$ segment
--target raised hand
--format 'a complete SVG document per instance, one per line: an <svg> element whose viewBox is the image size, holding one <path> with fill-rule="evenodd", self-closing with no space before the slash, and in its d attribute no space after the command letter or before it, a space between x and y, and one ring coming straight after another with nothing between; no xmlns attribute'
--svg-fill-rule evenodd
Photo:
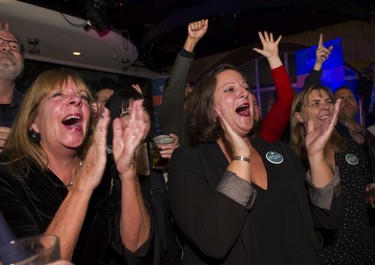
<svg viewBox="0 0 375 265"><path fill-rule="evenodd" d="M94 131L94 135L92 143L80 168L78 174L79 182L83 183L80 187L92 189L96 187L100 182L102 178L104 171L107 159L106 147L107 137L107 130L110 119L109 110L105 109L98 121Z"/></svg>
<svg viewBox="0 0 375 265"><path fill-rule="evenodd" d="M254 51L264 56L268 59L271 69L273 69L281 65L282 63L280 59L279 54L278 45L282 38L281 34L276 40L274 40L273 33L269 33L269 35L267 31L264 31L264 33L258 31L258 35L263 46L262 50L258 48L253 48L253 52Z"/></svg>
<svg viewBox="0 0 375 265"><path fill-rule="evenodd" d="M264 34L262 32L258 32L258 35L263 46L263 49L255 48L253 48L253 50L268 58L268 57L277 56L278 56L278 45L282 38L281 34L274 42L273 32L272 34L272 31L269 35L267 31L265 31Z"/></svg>
<svg viewBox="0 0 375 265"><path fill-rule="evenodd" d="M313 120L309 120L307 124L307 132L305 140L305 144L307 151L308 155L313 155L324 152L324 149L330 138L333 132L335 126L337 122L339 110L341 99L337 99L334 106L334 111L332 116L324 121L319 128L315 128Z"/></svg>
<svg viewBox="0 0 375 265"><path fill-rule="evenodd" d="M208 27L208 19L203 19L201 20L189 23L188 28L188 35L184 45L184 48L186 51L193 52L196 45L202 37L206 34Z"/></svg>
<svg viewBox="0 0 375 265"><path fill-rule="evenodd" d="M320 70L321 70L323 64L328 58L331 53L333 46L332 45L327 48L324 46L323 41L323 34L320 34L317 50L316 48L316 58L314 66L314 69L319 71Z"/></svg>
<svg viewBox="0 0 375 265"><path fill-rule="evenodd" d="M124 118L116 118L113 122L113 154L117 169L120 174L120 176L128 171L134 164L135 155L135 151L138 146L145 138L148 132L148 125L144 116L148 114L144 111L143 104L143 100L135 100L129 107L129 114Z"/></svg>
<svg viewBox="0 0 375 265"><path fill-rule="evenodd" d="M199 40L200 39L204 36L207 31L208 27L208 19L203 19L201 20L189 23L188 28L188 35L190 38Z"/></svg>

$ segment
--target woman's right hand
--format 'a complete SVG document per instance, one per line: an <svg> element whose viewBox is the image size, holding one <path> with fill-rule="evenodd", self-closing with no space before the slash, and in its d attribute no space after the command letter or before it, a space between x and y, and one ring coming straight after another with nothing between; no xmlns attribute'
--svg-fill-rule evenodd
<svg viewBox="0 0 375 265"><path fill-rule="evenodd" d="M305 144L309 157L317 154L320 155L324 155L324 150L333 132L334 128L337 123L339 110L341 99L337 99L335 103L333 113L333 115L321 124L320 128L315 128L314 122L311 120L308 121L307 128L307 133L305 139Z"/></svg>
<svg viewBox="0 0 375 265"><path fill-rule="evenodd" d="M226 145L225 140L232 150L232 154L228 153L230 155L235 156L239 156L244 157L250 159L251 152L250 149L250 141L245 141L246 137L243 137L236 132L230 125L218 107L216 107L215 110L218 115L224 135L225 139L222 139L223 146L220 147L226 149L225 147ZM227 170L234 173L239 177L244 180L250 183L251 181L251 165L248 161L234 160L228 157L230 163L227 168ZM251 113L251 117L253 117L253 108L252 103L250 107Z"/></svg>
<svg viewBox="0 0 375 265"><path fill-rule="evenodd" d="M109 110L105 109L98 121L95 128L94 132L93 141L90 146L84 161L82 161L82 165L79 169L78 175L79 183L82 183L81 188L86 189L88 188L93 190L98 186L102 178L105 169L107 158L106 148L107 136L107 130L110 119Z"/></svg>
<svg viewBox="0 0 375 265"><path fill-rule="evenodd" d="M231 151L233 152L233 156L241 156L250 157L250 149L248 145L242 137L232 129L228 122L225 118L221 111L218 107L215 107L215 110L218 115L218 118L221 124L221 126L223 130L225 139L230 146L232 150ZM254 107L250 106L250 112L253 112L253 108ZM253 113L251 113L251 117L253 117Z"/></svg>

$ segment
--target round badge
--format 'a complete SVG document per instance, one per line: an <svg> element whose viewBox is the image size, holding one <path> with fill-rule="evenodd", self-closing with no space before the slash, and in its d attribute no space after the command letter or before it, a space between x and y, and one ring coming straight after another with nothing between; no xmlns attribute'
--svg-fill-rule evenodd
<svg viewBox="0 0 375 265"><path fill-rule="evenodd" d="M347 154L345 157L345 158L348 164L349 163L351 165L357 165L359 162L359 160L357 156L353 154Z"/></svg>
<svg viewBox="0 0 375 265"><path fill-rule="evenodd" d="M281 164L283 161L283 156L279 153L274 151L270 151L266 153L266 159L270 162L274 164Z"/></svg>

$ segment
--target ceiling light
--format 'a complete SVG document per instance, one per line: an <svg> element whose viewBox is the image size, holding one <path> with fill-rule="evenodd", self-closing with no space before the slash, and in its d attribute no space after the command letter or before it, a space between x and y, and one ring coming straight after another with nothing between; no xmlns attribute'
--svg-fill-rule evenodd
<svg viewBox="0 0 375 265"><path fill-rule="evenodd" d="M81 54L81 52L77 51L73 52L72 54L76 56L80 56Z"/></svg>

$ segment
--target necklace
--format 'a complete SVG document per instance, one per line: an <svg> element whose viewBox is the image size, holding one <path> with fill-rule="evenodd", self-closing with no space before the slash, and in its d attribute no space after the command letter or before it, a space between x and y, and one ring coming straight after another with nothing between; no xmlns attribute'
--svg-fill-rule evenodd
<svg viewBox="0 0 375 265"><path fill-rule="evenodd" d="M74 186L72 185L76 182L72 181L68 184L64 186L67 188L68 188L72 186Z"/></svg>
<svg viewBox="0 0 375 265"><path fill-rule="evenodd" d="M68 188L74 185L75 184L75 180L74 179L72 180L67 184L66 183L65 187ZM79 165L80 167L84 164L83 163L80 159L79 161Z"/></svg>

